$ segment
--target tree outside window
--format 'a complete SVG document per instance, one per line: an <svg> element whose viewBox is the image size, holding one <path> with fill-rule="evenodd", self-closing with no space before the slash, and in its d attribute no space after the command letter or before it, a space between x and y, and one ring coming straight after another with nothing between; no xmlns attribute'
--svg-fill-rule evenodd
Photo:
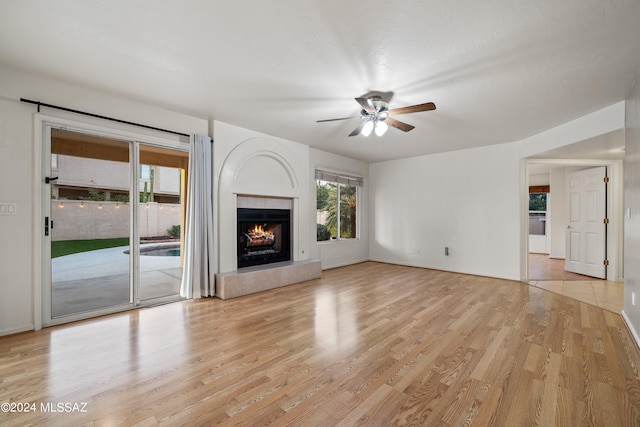
<svg viewBox="0 0 640 427"><path fill-rule="evenodd" d="M547 193L530 193L529 208L530 211L547 211Z"/></svg>
<svg viewBox="0 0 640 427"><path fill-rule="evenodd" d="M317 241L324 241L336 239L351 239L357 237L357 186L333 182L318 180L316 188L317 208Z"/></svg>

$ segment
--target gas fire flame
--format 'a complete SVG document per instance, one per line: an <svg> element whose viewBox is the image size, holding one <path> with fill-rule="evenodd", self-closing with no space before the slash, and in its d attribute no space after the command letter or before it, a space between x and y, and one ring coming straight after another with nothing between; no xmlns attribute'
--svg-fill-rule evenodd
<svg viewBox="0 0 640 427"><path fill-rule="evenodd" d="M263 225L256 224L252 229L247 230L246 234L245 234L248 240L247 242L247 246L268 246L273 244L275 240L275 234L270 230L265 230Z"/></svg>
<svg viewBox="0 0 640 427"><path fill-rule="evenodd" d="M263 226L258 224L254 225L254 226L253 230L249 230L250 233L256 236L260 236L273 235L273 234L270 230L265 231Z"/></svg>

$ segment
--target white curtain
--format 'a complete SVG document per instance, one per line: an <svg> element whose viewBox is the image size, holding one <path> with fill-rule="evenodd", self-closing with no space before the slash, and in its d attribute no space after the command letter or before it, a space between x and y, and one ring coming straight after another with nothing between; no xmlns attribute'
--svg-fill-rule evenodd
<svg viewBox="0 0 640 427"><path fill-rule="evenodd" d="M187 203L185 223L184 265L180 295L185 298L196 298L213 296L215 292L214 274L213 229L212 160L212 146L211 139L204 135L191 135L187 191Z"/></svg>

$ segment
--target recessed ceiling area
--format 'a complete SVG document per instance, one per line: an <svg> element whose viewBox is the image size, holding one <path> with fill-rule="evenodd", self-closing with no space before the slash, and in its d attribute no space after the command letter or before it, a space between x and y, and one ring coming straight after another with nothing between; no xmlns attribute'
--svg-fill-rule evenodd
<svg viewBox="0 0 640 427"><path fill-rule="evenodd" d="M640 67L640 2L636 0L541 0L532 2L505 0L482 2L467 0L428 3L423 0L351 2L333 0L213 2L208 0L183 2L132 1L0 1L0 66L209 120L217 120L364 161L373 162L519 141L626 99ZM375 92L391 94L390 109L433 101L437 110L395 117L416 128L404 133L394 128L382 135L348 137L360 119L317 124L320 119L359 115L360 108L353 98ZM57 100L38 99L55 104Z"/></svg>

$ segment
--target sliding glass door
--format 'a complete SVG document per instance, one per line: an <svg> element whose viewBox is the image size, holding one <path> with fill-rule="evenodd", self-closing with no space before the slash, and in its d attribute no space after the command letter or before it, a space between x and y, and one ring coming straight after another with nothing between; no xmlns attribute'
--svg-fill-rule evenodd
<svg viewBox="0 0 640 427"><path fill-rule="evenodd" d="M51 317L55 318L112 307L130 305L132 301L130 243L132 209L130 202L131 160L130 143L89 136L52 128L51 136L50 205L51 290Z"/></svg>
<svg viewBox="0 0 640 427"><path fill-rule="evenodd" d="M182 272L182 247L183 213L188 152L137 142L49 127L44 138L44 200L44 257L49 269L44 275L47 283L43 293L43 319L45 324L53 324L178 299Z"/></svg>

